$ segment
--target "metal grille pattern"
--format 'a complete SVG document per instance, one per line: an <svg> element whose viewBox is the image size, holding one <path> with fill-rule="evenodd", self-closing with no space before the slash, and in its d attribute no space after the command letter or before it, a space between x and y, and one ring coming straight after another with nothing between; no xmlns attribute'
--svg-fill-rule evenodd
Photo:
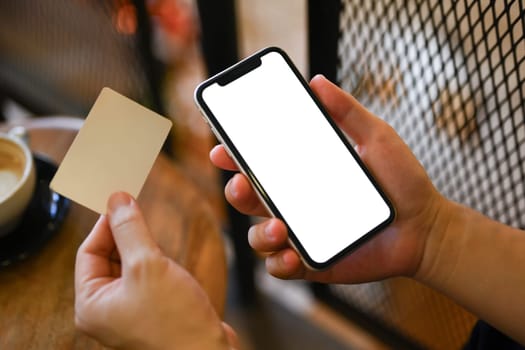
<svg viewBox="0 0 525 350"><path fill-rule="evenodd" d="M148 98L147 84L142 62L139 57L136 38L133 33L123 33L118 31L119 19L125 22L126 18L118 18L117 9L127 1L112 1L20 0L14 1L0 0L0 48L2 65L11 70L16 79L25 79L30 82L27 90L35 89L43 94L51 91L60 93L63 99L84 109L89 108L103 86L108 86L137 100ZM134 14L128 13L128 20Z"/></svg>
<svg viewBox="0 0 525 350"><path fill-rule="evenodd" d="M341 18L342 32L340 47L341 65L338 78L344 88L355 93L361 102L392 125L408 144L425 167L438 189L446 196L479 210L489 216L514 226L525 228L525 124L524 120L525 72L524 1L428 1L357 1L347 2Z"/></svg>
<svg viewBox="0 0 525 350"><path fill-rule="evenodd" d="M375 1L344 1L340 19L339 59L338 78L340 86L352 93L366 106L393 126L421 161L439 191L447 197L472 207L495 219L516 227L525 228L525 26L525 1L452 0L383 0ZM474 319L448 300L413 282L401 279L372 285L331 287L333 293L401 330L429 348L459 348L467 335ZM421 315L413 322L409 321L415 307L424 308L426 315ZM426 331L417 326L426 323ZM400 295L411 295L408 300Z"/></svg>
<svg viewBox="0 0 525 350"><path fill-rule="evenodd" d="M355 285L333 285L329 287L332 295L364 313L381 324L426 349L459 349L463 346L471 331L476 319L473 315L467 312L452 301L421 284L405 278L395 278L384 281Z"/></svg>

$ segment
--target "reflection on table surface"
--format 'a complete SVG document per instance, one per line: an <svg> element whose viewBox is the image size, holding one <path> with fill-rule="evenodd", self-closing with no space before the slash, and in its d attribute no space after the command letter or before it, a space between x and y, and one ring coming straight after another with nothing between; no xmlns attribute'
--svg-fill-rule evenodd
<svg viewBox="0 0 525 350"><path fill-rule="evenodd" d="M0 269L0 349L43 348L47 349L68 348L92 349L100 347L96 342L75 330L73 314L74 302L74 263L77 248L91 229L98 216L94 212L73 203L60 230L40 251L21 262ZM138 199L148 224L158 244L164 252L188 269L202 285L219 314L223 314L226 288L226 266L223 244L218 225L207 203L189 179L184 176L169 158L159 155ZM29 132L31 146L34 152L50 159L58 164L64 156L82 123L81 119L56 117L36 119L24 123ZM0 131L8 130L10 126L0 124Z"/></svg>

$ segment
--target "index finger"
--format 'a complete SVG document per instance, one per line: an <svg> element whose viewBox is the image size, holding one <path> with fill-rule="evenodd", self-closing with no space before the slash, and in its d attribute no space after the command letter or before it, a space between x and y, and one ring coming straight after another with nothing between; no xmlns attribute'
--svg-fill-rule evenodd
<svg viewBox="0 0 525 350"><path fill-rule="evenodd" d="M111 257L116 248L109 226L106 216L101 216L84 242L82 243L77 252L75 268L75 287L78 292L87 281L101 280L107 278L113 279L113 271Z"/></svg>

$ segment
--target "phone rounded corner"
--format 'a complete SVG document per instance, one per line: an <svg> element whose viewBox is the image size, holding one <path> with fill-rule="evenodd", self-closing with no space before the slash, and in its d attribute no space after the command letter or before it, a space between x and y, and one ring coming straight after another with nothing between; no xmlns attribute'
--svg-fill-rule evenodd
<svg viewBox="0 0 525 350"><path fill-rule="evenodd" d="M306 268L312 271L320 271L324 270L328 268L332 265L332 258L324 262L318 262L312 259L303 248L297 245L291 237L289 237L288 241L293 250L297 253L301 261Z"/></svg>
<svg viewBox="0 0 525 350"><path fill-rule="evenodd" d="M262 50L261 51L262 55L263 54L271 52L276 52L282 55L287 55L285 51L280 47L272 45L267 47Z"/></svg>
<svg viewBox="0 0 525 350"><path fill-rule="evenodd" d="M389 203L388 204L390 211L389 217L387 219L385 225L385 227L390 225L391 224L396 220L397 216L397 211L393 204Z"/></svg>
<svg viewBox="0 0 525 350"><path fill-rule="evenodd" d="M198 106L202 106L203 102L204 104L203 97L204 89L209 86L209 80L205 80L196 86L193 92L193 97L194 101Z"/></svg>
<svg viewBox="0 0 525 350"><path fill-rule="evenodd" d="M383 195L383 198L386 205L388 209L388 215L381 226L381 230L393 223L397 217L397 211L391 200L385 195Z"/></svg>
<svg viewBox="0 0 525 350"><path fill-rule="evenodd" d="M198 90L198 87L194 89L193 96L193 101L196 106L200 109L201 107L201 102L200 98L201 94Z"/></svg>
<svg viewBox="0 0 525 350"><path fill-rule="evenodd" d="M334 264L337 259L330 259L324 262L317 262L309 258L306 258L300 254L299 254L301 259L303 263L306 268L312 271L321 271L325 270L329 268Z"/></svg>

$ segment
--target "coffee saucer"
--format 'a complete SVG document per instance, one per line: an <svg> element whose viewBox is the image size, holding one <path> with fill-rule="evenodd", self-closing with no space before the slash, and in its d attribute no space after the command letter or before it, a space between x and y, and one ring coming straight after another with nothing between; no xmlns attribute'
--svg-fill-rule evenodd
<svg viewBox="0 0 525 350"><path fill-rule="evenodd" d="M49 184L57 169L57 166L49 160L39 155L34 155L35 168L37 178L34 195L29 206L24 213L20 223L16 229L5 237L0 237L0 268L8 266L16 262L21 261L36 253L41 248L57 233L67 213L70 206L70 200L56 193L49 188Z"/></svg>

